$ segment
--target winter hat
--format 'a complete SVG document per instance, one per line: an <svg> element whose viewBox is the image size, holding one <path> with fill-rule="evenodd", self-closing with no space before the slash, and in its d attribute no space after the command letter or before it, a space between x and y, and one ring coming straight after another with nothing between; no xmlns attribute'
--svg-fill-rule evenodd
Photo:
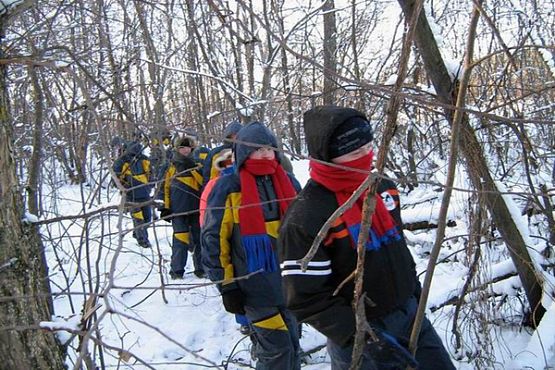
<svg viewBox="0 0 555 370"><path fill-rule="evenodd" d="M195 146L195 142L193 138L187 136L183 136L181 137L177 137L174 142L174 147L176 148L183 147L187 147L194 148Z"/></svg>
<svg viewBox="0 0 555 370"><path fill-rule="evenodd" d="M114 136L110 142L110 146L113 148L117 147L121 147L125 146L125 140L123 139L119 136Z"/></svg>
<svg viewBox="0 0 555 370"><path fill-rule="evenodd" d="M237 134L241 129L243 126L242 124L237 121L232 121L226 126L223 133L225 138L229 138L233 135Z"/></svg>
<svg viewBox="0 0 555 370"><path fill-rule="evenodd" d="M237 143L235 143L234 148L235 163L237 171L250 154L263 146L277 148L277 140L274 134L261 122L253 122L246 125L238 132L236 137ZM276 159L281 162L281 157L278 151L276 154ZM251 143L257 145L248 145Z"/></svg>
<svg viewBox="0 0 555 370"><path fill-rule="evenodd" d="M124 153L133 156L135 156L141 153L143 149L142 145L139 142L135 141L128 141L124 146Z"/></svg>
<svg viewBox="0 0 555 370"><path fill-rule="evenodd" d="M334 130L329 142L329 152L330 158L335 158L351 152L369 143L373 138L373 131L369 122L365 119L361 117L351 117L346 120Z"/></svg>
<svg viewBox="0 0 555 370"><path fill-rule="evenodd" d="M233 164L232 156L232 150L230 149L225 149L220 152L218 156L215 160L213 166L219 171L221 171L227 168Z"/></svg>
<svg viewBox="0 0 555 370"><path fill-rule="evenodd" d="M328 162L332 159L330 152L330 143L336 129L351 118L359 117L366 121L366 116L361 112L352 108L336 106L317 106L303 113L303 123L304 131L308 152L311 158Z"/></svg>

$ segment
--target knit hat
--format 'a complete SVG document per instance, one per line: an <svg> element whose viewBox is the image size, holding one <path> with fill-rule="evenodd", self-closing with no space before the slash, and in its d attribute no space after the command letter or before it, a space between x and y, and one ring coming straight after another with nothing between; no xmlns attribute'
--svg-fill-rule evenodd
<svg viewBox="0 0 555 370"><path fill-rule="evenodd" d="M334 130L329 142L329 152L330 158L336 158L351 152L369 143L373 138L373 131L369 122L361 117L350 117Z"/></svg>

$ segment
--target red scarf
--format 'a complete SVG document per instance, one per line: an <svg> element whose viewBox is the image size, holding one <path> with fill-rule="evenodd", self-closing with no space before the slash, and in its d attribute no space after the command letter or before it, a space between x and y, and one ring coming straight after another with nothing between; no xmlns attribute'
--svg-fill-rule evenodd
<svg viewBox="0 0 555 370"><path fill-rule="evenodd" d="M337 201L339 206L343 205L351 196L352 194L368 176L367 174L334 167L313 161L310 161L310 177L315 181L331 191L335 193ZM387 244L394 240L399 240L400 238L395 222L385 206L381 196L375 194L376 206L372 218L370 237L366 247L372 250L379 249L382 245ZM358 241L358 236L360 229L363 202L366 192L359 197L352 207L344 212L341 218L348 228L355 246ZM373 151L368 155L349 162L343 163L341 165L350 168L369 171L371 167L373 156Z"/></svg>
<svg viewBox="0 0 555 370"><path fill-rule="evenodd" d="M256 176L270 175L280 210L280 219L283 217L290 203L297 194L289 177L277 160L259 159L247 159L241 167L239 173L241 188L241 206L239 210L239 225L242 239L247 255L248 271L252 272L261 269L270 272L278 270L277 261L269 238L266 232L265 220L256 182Z"/></svg>

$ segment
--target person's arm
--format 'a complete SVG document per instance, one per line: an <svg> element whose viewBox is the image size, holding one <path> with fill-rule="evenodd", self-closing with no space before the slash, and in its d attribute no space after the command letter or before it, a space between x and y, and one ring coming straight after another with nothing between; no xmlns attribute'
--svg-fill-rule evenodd
<svg viewBox="0 0 555 370"><path fill-rule="evenodd" d="M303 224L292 221L280 230L280 236L278 240L278 248L280 255L283 288L287 307L291 310L300 321L310 324L323 334L341 346L345 345L351 341L355 332L355 317L350 304L341 296L333 294L337 286L332 281L332 271L331 260L326 248L330 247L320 246L315 256L309 263L306 272L302 272L301 266L296 262L303 258L308 251L314 239L314 235L309 234Z"/></svg>
<svg viewBox="0 0 555 370"><path fill-rule="evenodd" d="M202 245L202 260L209 278L215 282L219 282L218 287L222 290L226 288L235 288L234 277L234 270L231 258L231 240L233 228L233 216L231 200L228 196L228 189L225 185L225 182L217 181L208 198L204 219L204 226L201 233Z"/></svg>
<svg viewBox="0 0 555 370"><path fill-rule="evenodd" d="M210 180L211 174L211 170L213 159L214 154L214 150L211 150L207 155L203 163L202 172L203 184L207 184Z"/></svg>

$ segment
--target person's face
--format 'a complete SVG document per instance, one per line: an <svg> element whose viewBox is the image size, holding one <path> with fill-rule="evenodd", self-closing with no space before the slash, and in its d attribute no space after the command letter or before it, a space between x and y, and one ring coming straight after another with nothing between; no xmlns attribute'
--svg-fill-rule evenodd
<svg viewBox="0 0 555 370"><path fill-rule="evenodd" d="M178 153L184 156L188 156L191 152L192 151L191 147L185 146L181 146L179 147L178 148Z"/></svg>
<svg viewBox="0 0 555 370"><path fill-rule="evenodd" d="M261 147L256 150L250 154L248 158L251 159L262 159L271 160L275 159L275 152L272 148L266 147Z"/></svg>
<svg viewBox="0 0 555 370"><path fill-rule="evenodd" d="M353 151L335 158L331 158L331 162L336 164L340 164L348 162L353 161L369 154L372 149L372 142L370 142Z"/></svg>

